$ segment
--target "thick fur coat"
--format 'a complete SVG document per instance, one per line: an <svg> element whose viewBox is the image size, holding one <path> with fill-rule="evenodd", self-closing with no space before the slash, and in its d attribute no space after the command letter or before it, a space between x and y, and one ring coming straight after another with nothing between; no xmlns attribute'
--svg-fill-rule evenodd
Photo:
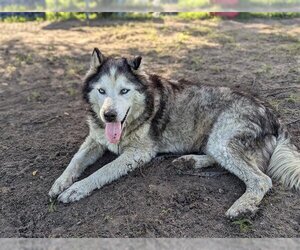
<svg viewBox="0 0 300 250"><path fill-rule="evenodd" d="M247 212L255 213L263 197L272 187L271 176L291 188L300 189L300 155L295 147L290 142L289 135L269 106L258 99L225 87L217 87L184 81L168 80L154 74L147 74L141 68L141 56L131 59L106 57L96 48L92 56L90 69L85 78L83 92L84 99L90 104L90 112L88 121L90 133L62 175L56 181L48 194L52 197L58 197L59 201L66 203L76 201L89 195L93 190L98 189L146 163L152 159L159 153L172 153L183 155L177 161L192 160L196 168L204 168L216 163L235 175L246 183L246 191L229 209L226 214L231 219ZM103 154L107 149L119 155L119 157L83 180L75 182L85 168L93 163Z"/></svg>

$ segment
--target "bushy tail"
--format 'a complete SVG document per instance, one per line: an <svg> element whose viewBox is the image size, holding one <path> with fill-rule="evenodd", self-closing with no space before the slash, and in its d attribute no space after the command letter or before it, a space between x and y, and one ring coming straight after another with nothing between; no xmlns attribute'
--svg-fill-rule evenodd
<svg viewBox="0 0 300 250"><path fill-rule="evenodd" d="M268 174L273 178L283 183L286 187L300 191L300 154L295 146L291 143L289 135L286 131L281 132L277 140L277 144L271 157L270 162L268 169Z"/></svg>

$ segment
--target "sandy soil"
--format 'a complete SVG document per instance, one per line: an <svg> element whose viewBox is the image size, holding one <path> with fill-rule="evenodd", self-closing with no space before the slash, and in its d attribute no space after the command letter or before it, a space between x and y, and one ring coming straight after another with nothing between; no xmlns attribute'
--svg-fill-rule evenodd
<svg viewBox="0 0 300 250"><path fill-rule="evenodd" d="M174 78L183 77L203 83L232 86L256 93L273 105L289 128L296 145L300 147L300 98L299 93L300 77L300 19L231 21L212 20L187 22L167 18L163 20L141 21L97 21L89 23L74 21L51 23L0 23L0 206L0 237L7 237L293 237L300 237L300 194L286 190L275 182L274 188L265 198L257 215L253 218L245 218L232 222L225 218L224 213L245 190L244 184L237 178L217 167L201 171L179 170L171 165L172 158L159 158L119 180L95 192L89 197L71 205L50 204L47 194L54 180L61 174L89 131L85 122L86 108L81 98L81 80L88 67L89 55L96 45L106 54L129 56L142 55L149 68L158 73ZM85 177L114 158L112 154L107 154L84 173Z"/></svg>

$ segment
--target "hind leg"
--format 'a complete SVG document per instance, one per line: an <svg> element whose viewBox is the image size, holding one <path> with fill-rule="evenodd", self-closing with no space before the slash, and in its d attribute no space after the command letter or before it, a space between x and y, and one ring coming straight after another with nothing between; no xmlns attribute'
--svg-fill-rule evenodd
<svg viewBox="0 0 300 250"><path fill-rule="evenodd" d="M246 213L254 214L257 210L260 203L266 193L270 190L272 186L272 182L270 178L262 172L256 164L255 160L248 157L246 152L243 148L242 144L236 135L234 138L227 140L220 141L221 138L217 138L220 140L212 140L208 142L207 149L207 153L214 157L215 160L223 167L241 179L246 185L246 190L244 194L230 207L226 213L226 216L230 218L234 218Z"/></svg>
<svg viewBox="0 0 300 250"><path fill-rule="evenodd" d="M188 161L193 163L195 169L205 168L211 166L217 162L211 157L207 155L184 155L174 160L173 163L179 163Z"/></svg>

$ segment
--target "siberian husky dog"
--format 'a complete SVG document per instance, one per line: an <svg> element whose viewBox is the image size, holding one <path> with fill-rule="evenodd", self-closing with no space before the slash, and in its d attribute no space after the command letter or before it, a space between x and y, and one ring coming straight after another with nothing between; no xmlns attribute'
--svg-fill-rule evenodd
<svg viewBox="0 0 300 250"><path fill-rule="evenodd" d="M169 153L182 155L174 161L193 161L195 168L205 168L216 163L241 179L246 184L246 191L229 209L225 214L232 219L244 213L254 214L264 196L272 187L272 182L270 177L281 182L289 188L300 189L300 155L295 146L291 143L289 134L270 108L257 98L249 96L226 87L214 87L199 83L193 83L183 80L168 80L154 74L149 74L142 70L141 57L136 57L132 59L105 57L98 49L94 49L92 56L89 70L84 80L83 97L91 106L88 122L90 131L88 136L63 173L55 182L48 195L64 203L77 201L91 194L93 190L98 189L150 161L159 153ZM119 155L115 160L100 169L83 180L75 181L87 167L95 162L107 149Z"/></svg>

